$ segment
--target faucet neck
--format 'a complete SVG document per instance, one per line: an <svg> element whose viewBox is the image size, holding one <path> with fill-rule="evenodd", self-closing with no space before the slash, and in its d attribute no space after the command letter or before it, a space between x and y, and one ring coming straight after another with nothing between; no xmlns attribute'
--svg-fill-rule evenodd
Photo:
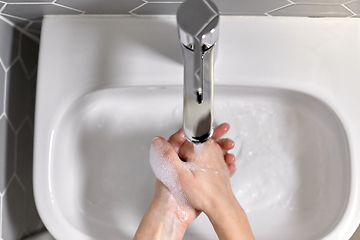
<svg viewBox="0 0 360 240"><path fill-rule="evenodd" d="M218 31L219 13L215 4L208 0L186 0L178 9L177 16L179 35L180 40L184 57L184 133L188 140L195 143L199 143L207 141L212 136L213 116L213 68L217 41L219 36Z"/></svg>

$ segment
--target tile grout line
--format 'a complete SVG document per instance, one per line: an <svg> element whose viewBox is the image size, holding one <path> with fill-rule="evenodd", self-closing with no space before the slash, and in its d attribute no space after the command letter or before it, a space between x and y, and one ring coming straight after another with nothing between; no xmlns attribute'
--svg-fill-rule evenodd
<svg viewBox="0 0 360 240"><path fill-rule="evenodd" d="M5 8L7 5L7 3L3 3L5 4L0 8L0 13L2 13L2 12Z"/></svg>
<svg viewBox="0 0 360 240"><path fill-rule="evenodd" d="M29 116L27 115L25 118L25 124L23 125L27 124L31 131L34 132L34 125L33 127L32 122Z"/></svg>
<svg viewBox="0 0 360 240"><path fill-rule="evenodd" d="M133 13L135 10L139 9L148 3L146 0L142 0L143 2L143 3L133 9L128 12L130 14L136 15L137 14Z"/></svg>
<svg viewBox="0 0 360 240"><path fill-rule="evenodd" d="M348 7L345 5L353 2L357 2L359 0L353 0L346 3L341 4L329 3L295 3L291 0L286 0L290 3L288 4L283 6L269 11L265 13L264 14L268 16L272 16L271 13L288 7L294 5L296 5L301 6L299 5L306 6L340 6L344 8L350 13L353 14L344 18L347 18L355 16L357 15Z"/></svg>
<svg viewBox="0 0 360 240"><path fill-rule="evenodd" d="M6 120L11 129L14 134L16 134L15 128L14 127L8 117L5 111L4 110L4 114L3 115L5 116L3 116Z"/></svg>
<svg viewBox="0 0 360 240"><path fill-rule="evenodd" d="M6 74L7 72L7 70L0 56L0 65L3 69Z"/></svg>
<svg viewBox="0 0 360 240"><path fill-rule="evenodd" d="M24 118L21 122L18 128L15 133L17 135L18 135L26 123L27 121L27 117L29 116L24 117Z"/></svg>
<svg viewBox="0 0 360 240"><path fill-rule="evenodd" d="M25 27L23 28L25 29L29 29L29 27L35 22L31 20L29 20L29 21Z"/></svg>
<svg viewBox="0 0 360 240"><path fill-rule="evenodd" d="M15 174L16 173L13 173L10 178L8 182L5 187L3 192L2 195L3 197L5 195L9 187L12 182L13 180L14 182Z"/></svg>
<svg viewBox="0 0 360 240"><path fill-rule="evenodd" d="M348 16L348 18L352 17L356 15L356 13L351 10L348 6L347 7L345 3L340 5L352 14L351 16Z"/></svg>
<svg viewBox="0 0 360 240"><path fill-rule="evenodd" d="M4 82L3 97L4 98L3 105L3 111L0 116L0 118L1 120L5 113L6 102L5 104L6 94L6 86L7 80L6 82L7 76L7 70L4 65L0 56L0 65L2 66L0 66L4 71ZM0 236L1 238L1 233ZM0 222L1 224L1 220Z"/></svg>
<svg viewBox="0 0 360 240"><path fill-rule="evenodd" d="M28 37L38 43L40 42L40 39L32 34L28 32L22 28L18 26L6 18L0 15L0 20L2 20L9 24L10 26L14 27L14 28Z"/></svg>
<svg viewBox="0 0 360 240"><path fill-rule="evenodd" d="M21 67L25 74L28 81L32 78L31 77L26 68L26 66L21 57L19 58L19 62L21 66Z"/></svg>
<svg viewBox="0 0 360 240"><path fill-rule="evenodd" d="M16 173L15 171L15 178L18 183L24 192L26 192L26 188L22 182L21 180Z"/></svg>
<svg viewBox="0 0 360 240"><path fill-rule="evenodd" d="M271 13L272 13L279 10L286 8L293 5L297 5L296 4L289 1L290 3L281 7L271 10L265 13L264 14L268 16L272 16Z"/></svg>
<svg viewBox="0 0 360 240"><path fill-rule="evenodd" d="M343 4L347 5L345 4L349 4L355 2L359 2L359 0L351 0L350 1L343 3Z"/></svg>
<svg viewBox="0 0 360 240"><path fill-rule="evenodd" d="M162 4L163 3L167 4L176 3L174 4L184 3L181 1L167 2L162 2L158 1L160 2L155 1L151 1L150 3L149 1L146 3L151 4L155 4L153 3L158 4Z"/></svg>
<svg viewBox="0 0 360 240"><path fill-rule="evenodd" d="M34 124L29 116L27 116L27 121L29 126L32 131L33 135L34 133Z"/></svg>
<svg viewBox="0 0 360 240"><path fill-rule="evenodd" d="M31 20L24 18L13 15L12 15L5 13L1 13L2 16L9 17L24 21L31 21ZM9 21L11 21L10 19Z"/></svg>
<svg viewBox="0 0 360 240"><path fill-rule="evenodd" d="M301 5L316 6L340 6L343 4L329 3L293 3L293 5Z"/></svg>
<svg viewBox="0 0 360 240"><path fill-rule="evenodd" d="M0 240L4 239L2 237L3 219L3 193L0 192Z"/></svg>
<svg viewBox="0 0 360 240"><path fill-rule="evenodd" d="M17 179L17 166L18 168L17 163L17 154L18 156L17 152L18 148L17 150L18 140L18 135L15 131L14 134L15 135L14 138L15 138L14 141L15 139L14 144L14 149L13 147L14 153L13 162L14 170L14 174L13 174L15 179Z"/></svg>
<svg viewBox="0 0 360 240"><path fill-rule="evenodd" d="M85 12L81 10L73 8L63 5L56 3L56 1L53 2L49 4L64 8L78 12L82 14L85 14Z"/></svg>
<svg viewBox="0 0 360 240"><path fill-rule="evenodd" d="M11 2L13 3L8 3L6 4L13 5L51 5L54 3L52 2Z"/></svg>
<svg viewBox="0 0 360 240"><path fill-rule="evenodd" d="M3 112L0 119L4 117L5 118L6 118L5 115L6 110L6 106L7 90L6 92L8 83L7 78L8 73L6 69L5 68L4 82L3 99L4 97L3 104Z"/></svg>

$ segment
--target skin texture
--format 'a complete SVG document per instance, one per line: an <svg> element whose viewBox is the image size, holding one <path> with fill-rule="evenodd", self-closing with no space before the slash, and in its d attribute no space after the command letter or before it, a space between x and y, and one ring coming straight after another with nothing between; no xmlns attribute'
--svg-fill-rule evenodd
<svg viewBox="0 0 360 240"><path fill-rule="evenodd" d="M230 128L229 124L224 123L215 128L212 139L205 143L200 154L196 153L192 144L187 141L181 129L172 135L167 141L161 137L156 137L153 141L153 145L160 149L162 155L167 156L178 175L178 180L187 199L191 207L184 207L183 204L179 204L169 190L158 180L156 180L155 194L152 202L148 210L144 216L134 237L134 240L143 240L148 239L156 240L165 239L169 240L182 239L187 228L192 221L203 211L209 218L220 240L243 239L254 239L247 219L245 213L237 201L232 191L229 178L236 172L235 159L234 155L228 153L234 146L233 140L221 138ZM184 167L183 161L191 163L196 167L189 169Z"/></svg>

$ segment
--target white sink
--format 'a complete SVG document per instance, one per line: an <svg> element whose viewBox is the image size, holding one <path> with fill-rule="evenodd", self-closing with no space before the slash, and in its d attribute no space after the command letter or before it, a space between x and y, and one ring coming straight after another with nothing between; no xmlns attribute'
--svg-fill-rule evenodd
<svg viewBox="0 0 360 240"><path fill-rule="evenodd" d="M221 23L221 44L217 61L214 111L216 123L229 122L232 128L227 136L236 141L237 173L231 178L234 193L247 213L256 239L271 239L282 240L349 239L360 221L359 195L360 157L356 148L360 143L360 93L354 80L360 72L352 63L360 58L359 37L354 33L349 41L348 31L359 32L360 21L333 19L249 18L223 17ZM155 179L148 161L148 152L152 139L158 135L166 137L180 128L182 123L182 74L181 53L178 45L174 18L83 17L47 17L44 21L40 58L36 113L34 182L37 207L45 225L57 240L74 239L80 240L101 239L131 239L153 196ZM190 226L184 239L218 239L205 215L201 215ZM343 50L336 53L337 58L328 58L340 46ZM338 77L345 72L349 75L344 79ZM351 51L355 56L344 56Z"/></svg>

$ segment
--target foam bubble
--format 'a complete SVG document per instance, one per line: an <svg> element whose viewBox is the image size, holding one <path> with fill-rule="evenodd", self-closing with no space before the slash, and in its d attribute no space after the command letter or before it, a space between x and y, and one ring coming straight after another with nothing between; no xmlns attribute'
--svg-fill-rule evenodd
<svg viewBox="0 0 360 240"><path fill-rule="evenodd" d="M169 157L164 155L161 150L161 146L155 146L152 143L150 150L150 155L149 159L151 167L157 179L158 179L165 185L180 204L185 207L190 207L190 206L182 190L181 186L178 181L178 176L176 172L171 163ZM189 167L184 167L190 170L190 164ZM185 166L189 164L183 165Z"/></svg>
<svg viewBox="0 0 360 240"><path fill-rule="evenodd" d="M169 159L168 156L163 154L164 151L167 146L162 145L160 142L155 140L155 144L156 145L152 144L150 150L149 159L151 167L157 179L161 181L169 190L178 202L181 207L189 209L193 209L189 203L186 197L178 180L178 176L176 171L171 163L175 159ZM207 168L201 167L195 163L191 162L183 162L179 159L178 159L184 168L190 172L199 171L206 172L209 174L219 174L220 172L211 170ZM202 152L203 144L200 144L198 150ZM228 174L227 170L224 174Z"/></svg>

